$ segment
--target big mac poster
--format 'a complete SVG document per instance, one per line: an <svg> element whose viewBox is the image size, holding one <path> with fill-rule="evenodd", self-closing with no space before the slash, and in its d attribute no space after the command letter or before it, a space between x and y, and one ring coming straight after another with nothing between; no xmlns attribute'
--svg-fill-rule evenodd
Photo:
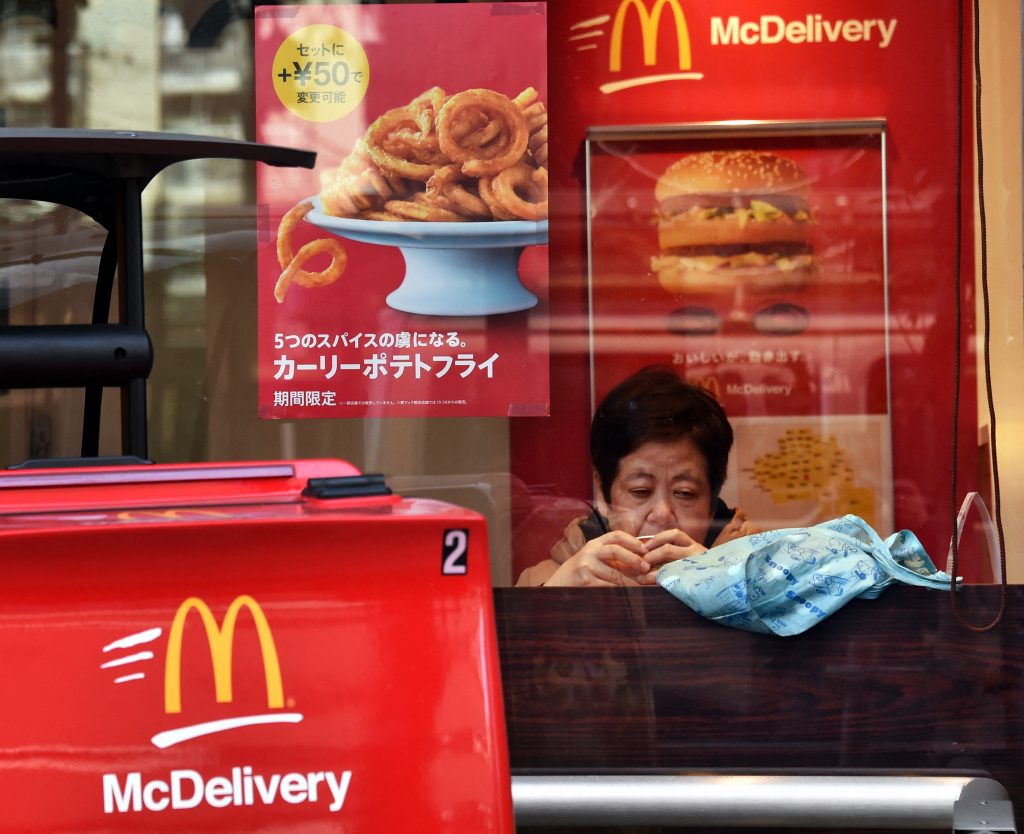
<svg viewBox="0 0 1024 834"><path fill-rule="evenodd" d="M547 250L548 239L546 5L530 2L443 6L262 6L255 12L257 140L317 151L314 170L260 168L257 181L259 216L259 414L266 418L542 415L548 413Z"/></svg>
<svg viewBox="0 0 1024 834"><path fill-rule="evenodd" d="M969 5L947 0L924 4L911 0L837 0L824 6L805 0L581 0L549 5L551 101L551 259L552 385L560 393L548 421L516 420L511 435L514 475L526 484L542 484L557 497L588 498L593 494L584 437L595 397L621 376L653 360L673 364L689 378L719 386L738 422L759 420L765 432L749 445L737 444L727 489L791 454L812 455L843 476L852 460L861 467L850 484L884 493L891 510L872 519L883 535L903 527L915 530L930 553L942 555L948 545L955 312L961 301L964 356L973 334L970 118L958 120L958 97L972 88L969 56L958 66L960 24L970 33ZM815 260L817 280L739 299L711 282L691 293L681 273L659 275L660 242L656 182L675 160L718 149L772 152L795 160L805 172L813 225L808 227L809 253ZM741 126L751 123L880 123L880 134L818 141L810 134L771 138L749 135L695 137L687 131L695 125ZM963 363L958 466L961 491L977 488L976 407L972 399L974 369ZM580 435L579 449L551 459L551 437ZM729 359L751 352L787 360L769 369ZM604 222L632 214L628 244ZM861 504L837 501L834 489L826 505L855 511ZM872 482L860 478L871 455L878 462ZM531 563L516 541L516 569ZM854 437L856 427L871 427L870 436ZM607 326L590 327L599 312ZM966 278L956 294L958 269ZM664 134L660 149L649 138ZM835 199L848 199L849 213Z"/></svg>
<svg viewBox="0 0 1024 834"><path fill-rule="evenodd" d="M852 512L882 531L892 526L892 497L885 302L884 121L883 120L679 125L670 129L592 128L587 140L591 311L594 393L597 398L640 365L658 363L672 365L681 377L710 391L728 412L736 440L724 497L769 528L806 526Z"/></svg>

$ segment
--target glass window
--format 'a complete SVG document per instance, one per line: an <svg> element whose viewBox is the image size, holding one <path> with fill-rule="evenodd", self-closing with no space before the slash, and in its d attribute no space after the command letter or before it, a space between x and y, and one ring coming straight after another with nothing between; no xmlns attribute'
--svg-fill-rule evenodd
<svg viewBox="0 0 1024 834"><path fill-rule="evenodd" d="M513 584L523 570L544 560L568 523L589 512L596 496L586 440L595 400L643 359L666 361L688 379L733 392L739 429L722 495L765 525L819 511L862 511L887 534L899 528L924 529L930 553L944 567L950 521L952 256L955 233L952 171L928 167L949 160L910 142L899 123L884 147L848 145L812 160L821 247L814 256L864 278L864 256L889 279L868 316L836 307L827 335L809 343L808 304L772 292L749 298L756 341L731 343L735 368L760 362L759 380L733 379L712 361L717 335L741 326L725 309L658 282L654 185L674 156L715 149L714 141L667 148L634 191L618 189L609 178L646 164L632 137L602 138L601 130L673 129L678 139L699 123L762 120L785 111L793 122L828 121L839 109L892 127L883 105L946 120L934 143L949 152L955 136L954 43L930 53L941 65L942 106L898 99L906 82L854 61L819 79L808 51L792 53L806 103L782 106L767 87L713 79L718 66L746 67L739 25L692 9L685 56L682 33L640 45L641 23L609 13L601 31L589 11L601 4L578 2L548 6L552 163L548 295L529 318L520 348L527 359L548 354L550 404L481 417L367 417L336 419L258 419L258 251L273 235L267 208L257 201L257 164L228 158L172 164L153 179L143 194L146 325L157 350L148 388L149 457L163 462L324 456L346 458L365 471L383 471L403 493L449 498L488 516L495 583ZM40 2L9 3L0 20L0 123L7 128L47 127L161 131L255 141L254 7L243 3L116 0ZM1018 10L1005 3L982 3L980 16L983 149L965 130L963 198L976 217L964 226L963 354L959 448L960 495L975 489L995 513L991 459L998 443L1003 507L1014 505L1022 405L1015 385L1024 333L1021 286L1020 55ZM10 197L0 204L0 324L78 324L91 320L105 228L69 206ZM759 470L783 453L784 427L769 441L743 421L792 417L788 411L756 413L753 398L776 396L802 372L808 409L837 419L805 428L800 454L825 456L838 472L859 463L868 412L886 416L873 441L875 481L824 489L804 466L808 483L790 488L815 512L795 516L767 492L747 500ZM80 454L85 394L78 388L40 388L0 392L0 446L3 463ZM889 60L912 36L908 24L857 31L858 44ZM983 529L971 520L964 538L966 574L975 581L993 580ZM100 453L121 451L117 389L105 391ZM649 50L662 65L670 54L678 86L653 86L643 62ZM836 171L864 164L871 170L871 187L842 190ZM843 218L880 227L874 243L838 233ZM764 260L762 250L694 253L705 271L715 258ZM985 203L979 203L969 162L982 152ZM1013 518L1003 518L1009 554L1022 534ZM594 283L595 268L616 273L610 294ZM859 392L881 409L847 407L843 398ZM673 323L644 317L672 299ZM962 117L970 127L974 109L968 77ZM990 368L997 421L989 416L986 373ZM615 292L636 293L617 312ZM941 18L932 33L947 36L949 20ZM985 353L986 297L990 319L988 358ZM661 341L656 350L645 350L655 328ZM792 347L795 329L811 347ZM803 256L793 250L783 260L791 267ZM729 146L766 142L741 136ZM876 489L869 512L863 490ZM336 149L319 149L337 165Z"/></svg>

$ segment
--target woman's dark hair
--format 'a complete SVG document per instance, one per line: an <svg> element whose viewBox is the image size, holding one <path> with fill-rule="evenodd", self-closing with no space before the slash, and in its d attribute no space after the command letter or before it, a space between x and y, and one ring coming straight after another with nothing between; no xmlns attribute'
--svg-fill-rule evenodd
<svg viewBox="0 0 1024 834"><path fill-rule="evenodd" d="M723 408L710 393L681 379L670 366L648 366L616 385L599 404L593 418L590 435L590 456L606 501L611 501L611 490L621 459L649 441L672 441L684 438L692 440L705 458L712 498L716 500L726 477L727 462L733 441L733 432Z"/></svg>

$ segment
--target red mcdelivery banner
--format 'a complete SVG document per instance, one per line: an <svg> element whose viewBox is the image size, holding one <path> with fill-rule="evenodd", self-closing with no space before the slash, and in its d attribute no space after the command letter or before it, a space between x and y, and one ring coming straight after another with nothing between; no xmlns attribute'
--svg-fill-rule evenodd
<svg viewBox="0 0 1024 834"><path fill-rule="evenodd" d="M255 9L257 139L317 151L314 171L260 168L257 181L261 226L259 253L259 414L266 418L543 415L548 412L546 4L529 2L439 6L274 6Z"/></svg>
<svg viewBox="0 0 1024 834"><path fill-rule="evenodd" d="M766 526L811 522L853 511L885 533L909 527L941 558L948 543L956 231L963 230L963 301L971 297L970 152L963 153L964 209L957 215L958 3L948 0L925 5L908 0L829 3L827 10L804 0L584 0L549 6L552 215L552 386L558 393L549 423L513 422L512 457L518 478L563 496L589 498L591 483L584 439L593 403L624 376L651 362L670 364L684 377L714 392L726 407L737 435L724 496ZM977 476L973 372L964 367L961 413L961 489L972 489ZM550 438L571 433L581 439L555 461L549 455ZM515 571L540 557L517 546ZM757 235L767 227L786 229L780 240ZM964 333L973 329L972 305L965 303ZM729 192L754 195L739 206Z"/></svg>

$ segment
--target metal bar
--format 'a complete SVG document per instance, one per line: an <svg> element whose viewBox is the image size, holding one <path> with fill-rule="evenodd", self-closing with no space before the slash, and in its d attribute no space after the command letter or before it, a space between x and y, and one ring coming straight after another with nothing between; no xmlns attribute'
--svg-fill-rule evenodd
<svg viewBox="0 0 1024 834"><path fill-rule="evenodd" d="M632 141L687 138L772 137L796 137L838 135L872 135L884 132L887 120L879 118L820 120L738 120L630 125L591 126L587 130L587 139L591 141Z"/></svg>
<svg viewBox="0 0 1024 834"><path fill-rule="evenodd" d="M1008 798L999 782L968 775L932 776L757 775L640 775L512 775L512 795L517 825L565 827L579 825L613 826L617 825L694 827L713 826L720 827L952 829L955 805L966 788L984 783L990 795Z"/></svg>
<svg viewBox="0 0 1024 834"><path fill-rule="evenodd" d="M1001 784L989 779L976 779L966 785L954 807L952 831L956 834L992 834L996 832L1016 832L1016 827L1012 804L1007 798L1005 790Z"/></svg>
<svg viewBox="0 0 1024 834"><path fill-rule="evenodd" d="M31 467L11 467L17 470L30 468L34 471L12 475L0 472L0 490L51 487L77 487L153 483L195 482L217 480L288 478L295 476L294 466L288 464L241 464L230 466L215 466L195 468L169 469L143 464L141 469L131 465L123 469L98 471L85 467L78 471L56 474L50 473L38 464Z"/></svg>
<svg viewBox="0 0 1024 834"><path fill-rule="evenodd" d="M119 301L121 310L120 321L133 329L145 331L143 275L142 212L141 202L142 184L138 179L127 178L120 182L116 234L120 272ZM121 421L122 453L145 459L148 455L146 387L146 379L132 379L122 386Z"/></svg>
<svg viewBox="0 0 1024 834"><path fill-rule="evenodd" d="M90 385L120 386L135 378L145 379L151 370L153 359L152 345L146 332L122 325L17 325L0 328L0 386L8 388L82 387Z"/></svg>
<svg viewBox="0 0 1024 834"><path fill-rule="evenodd" d="M117 272L118 247L115 223L115 228L108 231L101 254L93 305L92 325L104 325L108 323L114 284ZM103 388L99 384L86 385L83 409L81 456L86 457L98 457L101 426Z"/></svg>

